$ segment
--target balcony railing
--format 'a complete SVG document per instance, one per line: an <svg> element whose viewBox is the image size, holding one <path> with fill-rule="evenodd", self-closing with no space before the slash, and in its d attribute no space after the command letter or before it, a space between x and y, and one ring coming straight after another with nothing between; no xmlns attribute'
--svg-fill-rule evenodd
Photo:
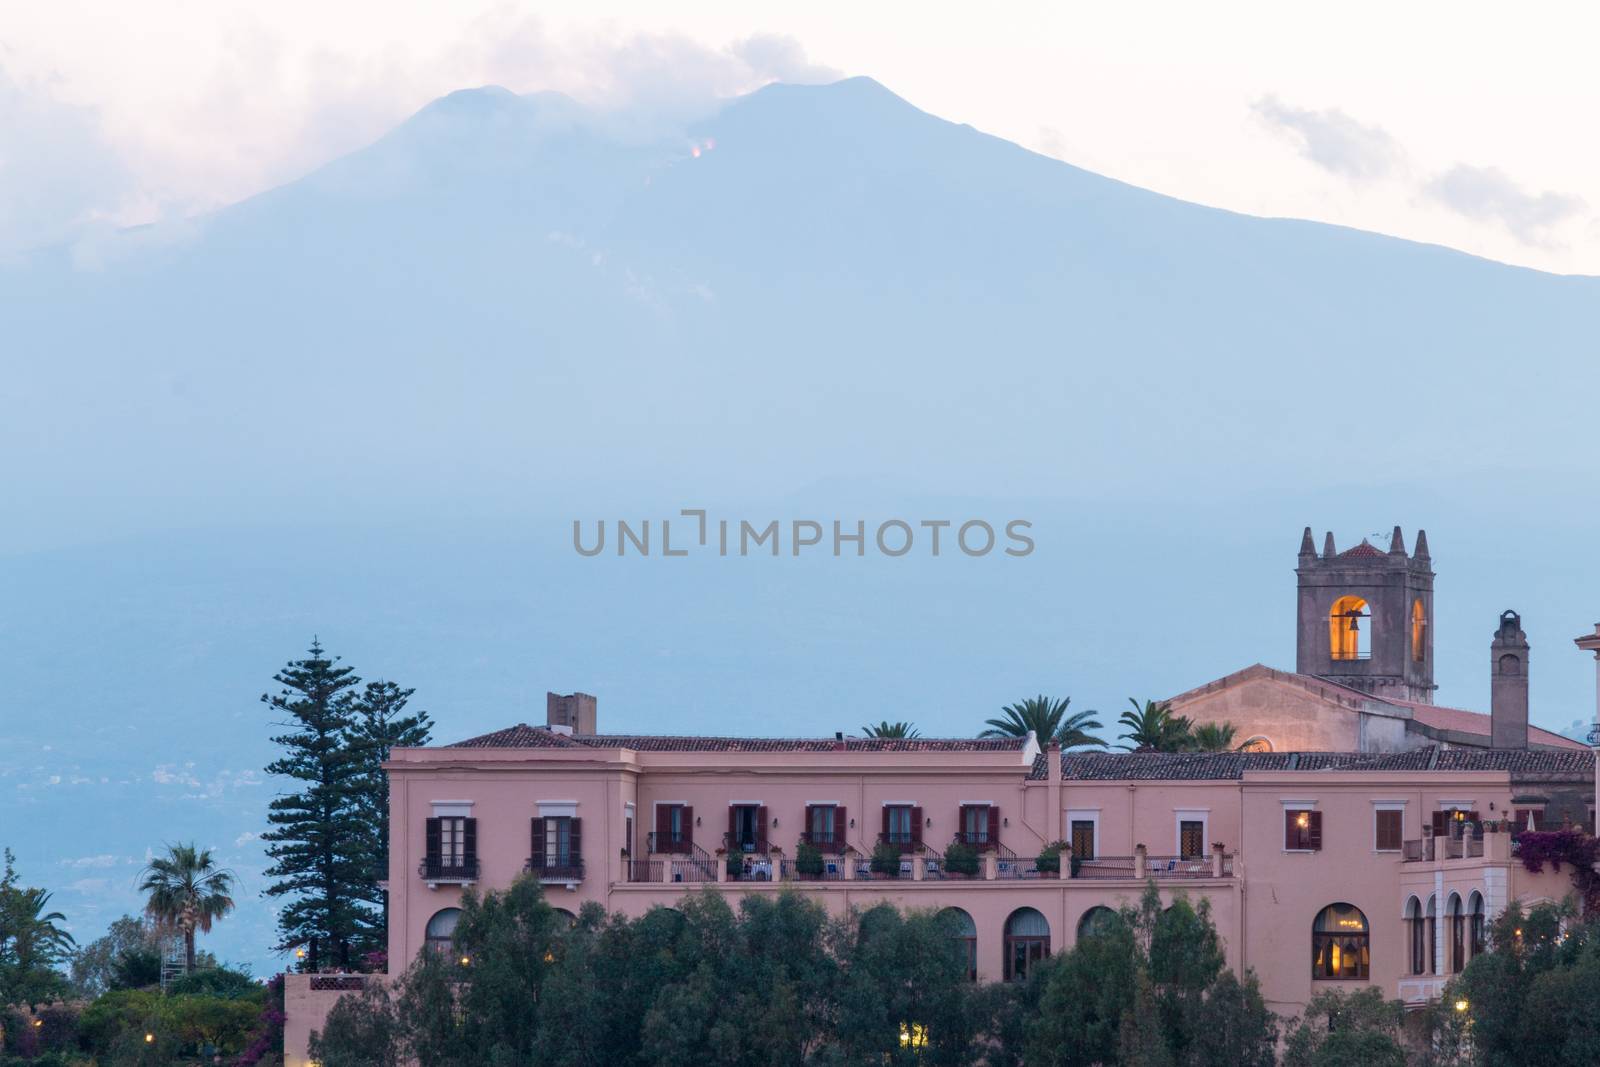
<svg viewBox="0 0 1600 1067"><path fill-rule="evenodd" d="M842 857L835 855L827 855L823 858L820 870L802 871L794 861L785 864L788 876L796 880L811 881L842 881L847 879L850 872L847 862Z"/></svg>
<svg viewBox="0 0 1600 1067"><path fill-rule="evenodd" d="M541 859L530 858L525 865L525 870L534 874L542 880L548 880L568 882L582 881L584 876L584 865L581 856L555 857L548 856Z"/></svg>
<svg viewBox="0 0 1600 1067"><path fill-rule="evenodd" d="M773 858L765 852L745 854L731 853L725 858L725 862L729 881L748 882L767 882L776 880L782 876L782 862Z"/></svg>
<svg viewBox="0 0 1600 1067"><path fill-rule="evenodd" d="M1402 862L1430 862L1437 859L1481 858L1484 854L1484 841L1482 837L1440 837L1436 836L1402 842Z"/></svg>
<svg viewBox="0 0 1600 1067"><path fill-rule="evenodd" d="M1037 867L1037 857L1020 858L1013 850L1001 843L996 842L996 878L1004 880L1038 879L1045 876ZM1050 877L1055 877L1055 872L1050 872Z"/></svg>
<svg viewBox="0 0 1600 1067"><path fill-rule="evenodd" d="M478 878L479 863L476 857L443 859L438 857L431 857L423 861L419 866L419 876L424 880L430 882L475 882Z"/></svg>
<svg viewBox="0 0 1600 1067"><path fill-rule="evenodd" d="M1131 856L1100 857L1077 860L1072 877L1084 879L1130 879L1134 878L1135 858Z"/></svg>
<svg viewBox="0 0 1600 1067"><path fill-rule="evenodd" d="M955 831L954 841L967 845L979 851L985 851L989 850L999 843L997 838L992 836L987 829L974 831L962 830Z"/></svg>
<svg viewBox="0 0 1600 1067"><path fill-rule="evenodd" d="M645 882L658 883L662 881L663 873L663 861L648 859L631 859L624 860L624 869L627 882Z"/></svg>
<svg viewBox="0 0 1600 1067"><path fill-rule="evenodd" d="M886 844L894 847L903 852L911 850L916 843L915 837L910 830L905 831L893 831L878 834L877 841L881 844Z"/></svg>
<svg viewBox="0 0 1600 1067"><path fill-rule="evenodd" d="M1209 857L1169 857L1151 856L1147 858L1146 876L1158 880L1195 878L1210 878L1214 876L1212 862ZM1229 873L1230 858L1225 857L1224 874Z"/></svg>
<svg viewBox="0 0 1600 1067"><path fill-rule="evenodd" d="M925 866L924 878L945 881L978 880L983 879L984 869L981 860L974 874L950 870L943 855L925 846L920 858Z"/></svg>

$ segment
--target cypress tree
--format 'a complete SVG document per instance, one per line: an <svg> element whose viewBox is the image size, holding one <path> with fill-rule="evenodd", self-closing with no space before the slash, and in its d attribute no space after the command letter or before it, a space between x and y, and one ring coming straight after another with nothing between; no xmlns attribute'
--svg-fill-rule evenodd
<svg viewBox="0 0 1600 1067"><path fill-rule="evenodd" d="M268 856L275 862L265 874L274 880L266 889L268 896L289 898L279 913L280 949L308 946L310 969L315 970L325 949L342 968L349 968L352 948L376 923L361 885L368 879L358 799L363 768L359 749L350 742L357 723L348 690L360 683L351 668L337 666L337 657L329 658L315 637L306 658L288 663L273 679L283 687L278 695L262 694L261 701L288 718L285 733L273 739L285 753L266 767L267 773L291 778L299 789L275 797L269 804Z"/></svg>
<svg viewBox="0 0 1600 1067"><path fill-rule="evenodd" d="M354 798L366 875L361 884L362 899L378 909L379 924L364 932L363 940L376 949L386 944L387 895L377 883L388 878L389 856L388 778L382 767L393 747L422 747L430 740L432 721L425 710L406 715L406 706L414 691L390 681L369 681L359 694L352 694L353 723L349 739L360 765Z"/></svg>

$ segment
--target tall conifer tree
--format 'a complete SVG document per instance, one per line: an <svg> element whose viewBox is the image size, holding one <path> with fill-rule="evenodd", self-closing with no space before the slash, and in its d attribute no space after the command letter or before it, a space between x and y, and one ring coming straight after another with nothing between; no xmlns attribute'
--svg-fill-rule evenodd
<svg viewBox="0 0 1600 1067"><path fill-rule="evenodd" d="M362 884L364 900L380 909L378 926L367 932L366 940L380 948L386 939L387 895L377 883L388 878L389 840L388 779L382 767L393 747L422 747L430 740L432 721L425 710L408 715L405 708L414 691L387 680L367 683L359 694L350 693L353 717L349 740L361 766L354 799L362 833L362 847L368 875Z"/></svg>
<svg viewBox="0 0 1600 1067"><path fill-rule="evenodd" d="M360 682L351 668L338 666L338 657L327 657L315 637L305 659L289 662L273 679L283 687L278 695L262 694L261 701L288 718L285 733L273 739L285 753L266 767L267 773L292 778L298 790L277 796L270 802L268 819L273 828L263 835L273 866L265 873L275 880L265 890L270 896L288 898L279 916L280 949L307 947L309 967L315 969L327 953L340 967L349 968L352 952L377 922L362 884L370 880L359 804L363 767L360 751L351 741L357 722L349 690Z"/></svg>

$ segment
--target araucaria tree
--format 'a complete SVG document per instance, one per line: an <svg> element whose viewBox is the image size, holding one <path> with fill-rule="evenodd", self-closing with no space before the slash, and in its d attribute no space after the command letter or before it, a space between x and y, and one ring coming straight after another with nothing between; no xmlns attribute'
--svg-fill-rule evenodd
<svg viewBox="0 0 1600 1067"><path fill-rule="evenodd" d="M348 736L359 766L352 800L361 837L359 846L367 876L359 882L360 900L378 910L379 925L363 933L363 940L382 944L386 935L387 895L378 886L379 881L388 877L389 849L388 779L381 766L395 747L421 747L430 741L432 723L425 710L407 715L406 706L415 689L403 688L391 681L369 681L359 693L349 692L352 720Z"/></svg>
<svg viewBox="0 0 1600 1067"><path fill-rule="evenodd" d="M349 968L352 955L366 947L364 937L381 924L370 903L370 835L363 823L361 800L366 763L361 748L352 743L358 720L348 691L360 682L351 668L338 666L314 638L306 658L288 663L273 679L283 687L277 695L263 694L261 700L286 719L286 732L274 738L285 753L266 767L267 773L290 779L297 788L270 801L268 819L272 828L262 836L273 864L268 870L268 895L287 898L278 918L281 950L305 946L314 970L328 953L341 968Z"/></svg>

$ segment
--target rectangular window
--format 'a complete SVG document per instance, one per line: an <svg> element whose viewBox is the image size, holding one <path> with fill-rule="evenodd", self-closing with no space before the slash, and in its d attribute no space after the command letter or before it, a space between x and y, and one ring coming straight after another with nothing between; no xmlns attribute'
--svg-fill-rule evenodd
<svg viewBox="0 0 1600 1067"><path fill-rule="evenodd" d="M847 824L844 807L830 804L812 804L807 806L805 838L809 843L825 852L841 852L845 842Z"/></svg>
<svg viewBox="0 0 1600 1067"><path fill-rule="evenodd" d="M1197 859L1204 856L1205 823L1199 820L1182 820L1179 825L1180 858L1187 860Z"/></svg>
<svg viewBox="0 0 1600 1067"><path fill-rule="evenodd" d="M1377 809L1375 813L1375 850L1385 852L1397 852L1402 850L1403 824L1403 809Z"/></svg>
<svg viewBox="0 0 1600 1067"><path fill-rule="evenodd" d="M465 818L457 817L444 817L439 819L440 831L439 863L445 867L459 867L464 865L465 857Z"/></svg>
<svg viewBox="0 0 1600 1067"><path fill-rule="evenodd" d="M656 827L653 835L652 850L661 853L690 853L693 848L693 808L689 804L665 803L656 806Z"/></svg>
<svg viewBox="0 0 1600 1067"><path fill-rule="evenodd" d="M532 821L529 869L541 878L555 878L578 880L583 877L580 828L581 820L574 816L535 816Z"/></svg>
<svg viewBox="0 0 1600 1067"><path fill-rule="evenodd" d="M424 876L431 879L470 880L476 878L476 821L473 817L455 816L433 816L425 821Z"/></svg>
<svg viewBox="0 0 1600 1067"><path fill-rule="evenodd" d="M887 805L884 809L884 839L887 843L902 847L909 847L914 842L913 823L913 809L911 805Z"/></svg>
<svg viewBox="0 0 1600 1067"><path fill-rule="evenodd" d="M730 805L729 816L729 830L727 846L730 852L751 854L767 851L765 806L753 804Z"/></svg>
<svg viewBox="0 0 1600 1067"><path fill-rule="evenodd" d="M1088 860L1096 857L1095 824L1094 820L1072 820L1071 825L1071 836L1070 841L1073 857L1077 859Z"/></svg>
<svg viewBox="0 0 1600 1067"><path fill-rule="evenodd" d="M627 850L629 855L633 855L634 847L634 815L630 812L625 819L625 830L623 846Z"/></svg>
<svg viewBox="0 0 1600 1067"><path fill-rule="evenodd" d="M958 838L964 843L980 850L991 849L999 840L1000 820L998 807L988 804L965 804L960 807Z"/></svg>
<svg viewBox="0 0 1600 1067"><path fill-rule="evenodd" d="M1322 846L1321 827L1321 812L1313 809L1285 809L1285 851L1320 851Z"/></svg>

